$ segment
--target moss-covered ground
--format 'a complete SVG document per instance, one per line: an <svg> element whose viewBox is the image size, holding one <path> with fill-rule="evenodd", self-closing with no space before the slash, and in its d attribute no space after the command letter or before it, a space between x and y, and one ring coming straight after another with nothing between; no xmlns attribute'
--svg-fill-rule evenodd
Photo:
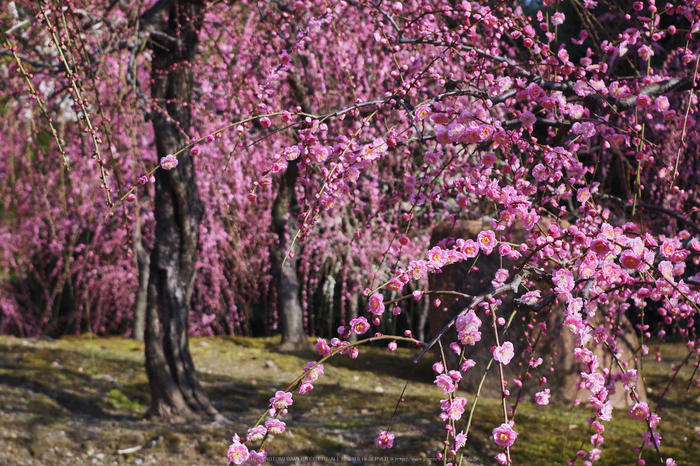
<svg viewBox="0 0 700 466"><path fill-rule="evenodd" d="M270 397L296 377L307 360L318 359L314 352L294 354L276 352L276 339L215 337L191 339L191 347L204 387L216 406L233 424L229 425L196 424L170 426L142 419L151 401L143 363L143 344L132 340L82 336L52 340L0 337L0 465L134 464L139 465L226 465L225 452L234 432L242 436L264 410ZM357 361L344 357L326 365L326 374L309 394L295 397L294 405L285 417L289 430L267 442L269 455L285 458L270 464L322 464L442 464L430 461L440 447L445 428L438 418L441 394L431 381L429 360L419 363L396 414L395 409L406 379L411 375L416 350L400 349L393 353L381 348L363 348ZM663 457L673 456L678 465L700 465L700 403L694 382L686 392L693 365L682 368L669 393L660 401L657 395L675 375L672 366L680 364L688 353L681 345L664 345L662 362L644 360L651 408L660 402L663 409L660 431ZM589 451L593 448L587 440L589 407L542 407L528 403L519 404L516 429L520 435L512 451L515 465L564 465L580 448ZM644 424L617 410L613 422L607 423L601 465L636 465ZM498 451L489 433L502 419L499 401L482 399L479 403L462 464L495 464L493 457ZM380 450L375 443L376 435L391 423L396 439L393 450ZM661 462L647 446L641 453L649 465ZM475 395L463 394L471 405Z"/></svg>

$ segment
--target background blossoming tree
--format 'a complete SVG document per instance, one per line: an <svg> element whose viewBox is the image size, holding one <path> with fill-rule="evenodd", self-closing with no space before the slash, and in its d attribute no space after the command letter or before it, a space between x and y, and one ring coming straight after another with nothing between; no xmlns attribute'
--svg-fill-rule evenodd
<svg viewBox="0 0 700 466"><path fill-rule="evenodd" d="M544 2L368 1L212 2L179 0L76 2L12 2L2 13L3 48L0 52L2 101L3 245L0 331L17 334L138 333L145 318L147 365L153 398L150 414L169 420L219 416L198 384L187 344L188 333L269 333L281 330L286 349L305 345L304 333L334 338L317 344L322 360L308 364L303 375L271 400L269 420L250 429L245 446L236 435L228 458L236 464L260 462L266 456L258 441L285 429L280 418L293 402L291 388L306 394L323 372L321 361L339 352L356 358L359 344L371 341L407 341L425 351L439 343L459 355L458 366L435 365L437 387L446 395L441 416L448 428L444 461L458 461L469 432L458 427L468 401L454 392L474 364L470 356L488 331L493 361L500 377L504 422L492 430L501 463L511 463L510 447L517 443L517 406L505 384L503 367L519 362L526 372L540 365L538 342L550 314L563 309L555 331L572 334L570 352L580 365L580 385L590 391L593 448L587 461L597 460L605 423L613 416L609 390L619 381L635 403L628 415L648 426L644 441L664 460L656 430L660 419L638 396L635 383L644 376L620 357L618 324L624 314L638 325L637 360L650 354L648 340L671 332L688 342L689 358L695 354L700 234L697 218L698 129L696 121L700 3L694 2ZM491 285L484 293L426 289L426 278L453 263L471 264L488 255L510 261L482 281ZM465 306L432 341L422 333L427 299L437 307L448 296L461 298ZM443 220L481 219L487 226L476 238L447 238L428 249L430 230ZM517 354L505 330L523 325L525 350ZM550 389L540 377L536 402L547 405ZM378 436L379 447L392 447L393 435L388 429ZM612 367L601 367L595 348L612 355ZM519 307L500 305L514 295Z"/></svg>

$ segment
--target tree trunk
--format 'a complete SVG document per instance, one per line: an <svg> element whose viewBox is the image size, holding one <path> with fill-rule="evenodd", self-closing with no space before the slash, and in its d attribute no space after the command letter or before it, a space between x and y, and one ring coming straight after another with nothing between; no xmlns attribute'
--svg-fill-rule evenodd
<svg viewBox="0 0 700 466"><path fill-rule="evenodd" d="M288 166L282 178L272 212L273 228L278 238L278 242L271 254L271 267L273 282L278 294L278 311L282 336L280 349L285 351L309 349L310 345L304 329L303 320L303 312L299 300L299 283L297 273L297 257L298 247L296 243L292 248L292 241L298 231L297 225L297 217L299 210L295 189L299 173L296 163L292 162ZM307 90L297 75L290 74L287 79L297 101L305 112L309 113L313 111L308 96ZM291 248L291 253L286 257Z"/></svg>
<svg viewBox="0 0 700 466"><path fill-rule="evenodd" d="M203 215L203 206L199 196L192 159L186 151L178 155L179 166L169 171L160 168L155 173L155 239L149 281L145 340L146 350L146 366L153 402L146 416L160 418L167 422L178 422L206 418L222 419L206 396L197 378L188 343L188 320L193 289L198 242L199 224ZM194 60L198 39L198 31L202 25L204 5L196 1L161 0L144 16L149 18L153 53L151 77L151 88L154 105L152 119L158 158L174 154L190 141L185 133L190 127L190 112L188 104L192 99L193 72L189 64Z"/></svg>
<svg viewBox="0 0 700 466"><path fill-rule="evenodd" d="M355 291L351 296L347 315L345 320L347 325L352 320L358 316L359 301L361 294ZM348 338L351 343L355 343L358 340L356 332L352 332Z"/></svg>
<svg viewBox="0 0 700 466"><path fill-rule="evenodd" d="M134 228L134 245L139 274L139 285L136 296L134 310L134 317L132 333L133 338L140 341L144 341L144 329L147 304L147 296L150 273L150 256L143 244L141 234L141 225L138 220Z"/></svg>
<svg viewBox="0 0 700 466"><path fill-rule="evenodd" d="M304 329L303 320L303 313L298 296L299 284L297 274L297 248L296 243L292 248L291 243L298 230L296 225L299 208L297 202L295 190L296 181L299 174L299 169L295 163L291 163L286 170L282 178L278 192L272 211L273 227L278 237L278 242L271 253L273 281L278 295L278 310L282 333L280 349L286 351L308 349L310 345ZM287 255L291 246L291 254Z"/></svg>

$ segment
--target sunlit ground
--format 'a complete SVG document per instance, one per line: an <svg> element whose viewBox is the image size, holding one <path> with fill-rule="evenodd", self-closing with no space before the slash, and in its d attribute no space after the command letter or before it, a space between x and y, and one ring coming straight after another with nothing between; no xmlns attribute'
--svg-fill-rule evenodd
<svg viewBox="0 0 700 466"><path fill-rule="evenodd" d="M270 397L295 378L307 361L318 357L315 353L293 355L274 352L274 338L193 338L190 344L206 390L217 408L234 423L230 426L195 424L169 426L142 420L150 401L143 361L143 344L119 338L68 337L55 341L0 337L0 465L66 465L79 464L202 465L227 464L225 453L233 433L243 436L267 406ZM439 400L445 397L431 382L429 359L420 363L392 422L399 395L412 371L416 350L402 349L392 353L383 348L362 349L357 361L344 357L326 365L326 374L309 394L296 397L285 419L289 430L268 442L268 454L279 457L323 457L327 460L302 459L298 464L397 464L393 457L411 460L413 464L428 464L440 447L446 431L439 417ZM524 403L520 405L516 428L520 435L511 451L516 465L564 465L580 449L591 451L586 418L592 415L590 408L544 407ZM672 456L679 465L696 465L700 456L700 405L695 382L685 391L693 371L691 359L661 403L664 409L660 429L663 458ZM636 465L644 423L632 420L627 413L616 409L613 422L607 423L602 458L598 465ZM494 464L493 457L498 451L489 432L503 421L498 400L482 400L478 403L462 464ZM683 360L688 353L683 345L665 345L663 362L644 359L650 406L655 409L659 393L673 377L672 366ZM396 437L393 450L379 450L374 438L391 423ZM647 447L641 452L648 465L660 463L657 454ZM468 398L470 410L474 394L460 394ZM466 427L466 415L457 428ZM291 464L280 460L271 464Z"/></svg>

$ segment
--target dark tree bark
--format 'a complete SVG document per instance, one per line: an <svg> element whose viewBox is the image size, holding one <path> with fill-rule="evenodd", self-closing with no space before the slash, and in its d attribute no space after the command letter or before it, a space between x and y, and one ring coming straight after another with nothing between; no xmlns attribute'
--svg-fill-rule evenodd
<svg viewBox="0 0 700 466"><path fill-rule="evenodd" d="M292 241L298 230L296 225L299 208L295 191L295 186L299 173L299 169L295 163L291 163L286 170L281 180L276 199L272 211L273 228L278 237L278 242L273 248L271 255L273 281L278 295L278 310L282 333L280 349L287 351L294 350L308 349L310 345L303 326L303 311L298 298L299 286L297 271L297 245L292 246ZM291 254L287 254L291 247Z"/></svg>
<svg viewBox="0 0 700 466"><path fill-rule="evenodd" d="M144 329L147 304L147 300L148 286L150 274L150 254L144 246L141 235L141 224L137 220L134 230L134 245L139 274L139 285L136 296L134 310L134 317L132 337L137 340L144 341Z"/></svg>
<svg viewBox="0 0 700 466"><path fill-rule="evenodd" d="M169 171L160 168L155 174L155 239L149 279L145 341L146 349L146 366L153 402L146 416L160 418L168 423L207 418L222 419L205 394L197 378L188 343L188 320L194 283L200 221L203 215L203 206L199 196L192 159L186 151L178 156L179 166ZM204 4L196 1L160 0L146 15L153 53L151 77L151 89L154 106L152 118L158 157L174 154L190 141L185 133L190 127L190 112L188 104L192 99L193 72L189 65L194 59L198 41L198 32L202 24Z"/></svg>
<svg viewBox="0 0 700 466"><path fill-rule="evenodd" d="M278 194L272 209L273 228L278 238L278 242L273 248L271 255L271 267L273 282L278 294L278 311L282 336L280 349L285 351L309 349L310 345L303 324L303 310L299 301L299 283L297 273L297 260L298 246L296 242L292 247L292 242L298 231L297 220L299 209L295 191L299 170L295 162L291 162L288 166L278 188ZM305 112L311 114L312 110L307 91L297 75L290 75L288 81L297 101Z"/></svg>

